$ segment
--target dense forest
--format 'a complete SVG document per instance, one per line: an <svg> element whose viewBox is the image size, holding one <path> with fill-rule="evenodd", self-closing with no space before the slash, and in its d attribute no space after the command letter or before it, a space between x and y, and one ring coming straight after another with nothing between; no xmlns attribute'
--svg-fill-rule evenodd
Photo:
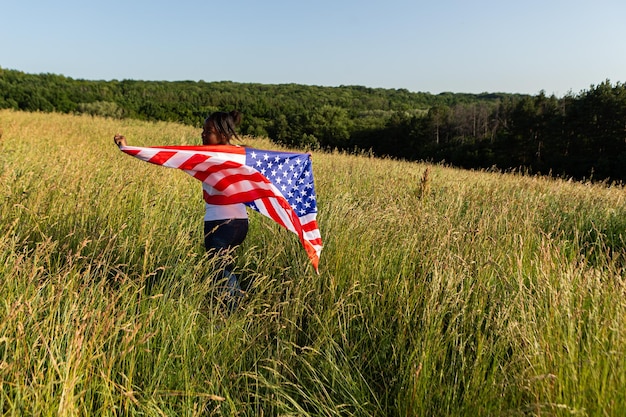
<svg viewBox="0 0 626 417"><path fill-rule="evenodd" d="M274 85L250 83L190 81L156 81L119 80L104 81L75 79L53 74L31 74L0 68L0 107L28 111L80 113L117 118L134 118L151 121L175 121L199 127L208 113L218 110L238 109L245 114L241 130L244 135L267 136L278 143L296 147L368 151L378 155L414 160L444 161L449 164L465 168L519 169L527 172L597 180L626 181L626 85L607 80L584 91L559 98L541 92L534 96L502 93L467 94L457 93L430 94L399 89L382 89L357 86L324 87L293 84Z"/></svg>

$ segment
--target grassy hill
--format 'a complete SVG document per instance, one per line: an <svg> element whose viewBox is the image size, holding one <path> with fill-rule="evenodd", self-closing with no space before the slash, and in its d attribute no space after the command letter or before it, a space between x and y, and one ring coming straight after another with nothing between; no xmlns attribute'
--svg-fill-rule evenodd
<svg viewBox="0 0 626 417"><path fill-rule="evenodd" d="M296 237L252 212L250 233L241 250L239 272L249 289L240 310L227 316L213 295L213 259L206 257L202 245L202 205L200 184L182 172L146 164L123 154L112 143L114 133L124 133L135 146L198 144L200 131L189 126L64 115L0 111L0 410L7 415L343 415L622 415L626 410L626 280L626 190L622 187L568 182L516 175L465 171L452 168L336 153L313 153L320 227L324 241L319 276L314 273ZM276 147L265 139L245 138L246 144L259 148Z"/></svg>

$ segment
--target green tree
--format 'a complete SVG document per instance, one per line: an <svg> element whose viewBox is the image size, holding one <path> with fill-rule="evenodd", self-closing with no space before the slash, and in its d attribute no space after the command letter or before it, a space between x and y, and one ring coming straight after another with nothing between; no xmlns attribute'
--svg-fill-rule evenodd
<svg viewBox="0 0 626 417"><path fill-rule="evenodd" d="M325 105L314 111L311 118L310 129L315 137L319 140L319 144L324 147L333 148L345 148L349 142L351 123L346 109L340 107L328 105Z"/></svg>

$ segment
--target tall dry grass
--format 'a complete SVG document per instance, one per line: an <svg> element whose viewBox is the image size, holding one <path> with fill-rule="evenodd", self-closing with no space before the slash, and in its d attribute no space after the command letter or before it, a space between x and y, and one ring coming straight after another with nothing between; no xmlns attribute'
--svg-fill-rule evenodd
<svg viewBox="0 0 626 417"><path fill-rule="evenodd" d="M238 269L248 291L240 310L228 316L216 300L212 278L216 263L202 249L202 204L199 184L182 172L149 165L121 154L112 143L113 133L125 133L133 145L198 144L199 130L174 124L110 120L87 117L2 111L0 115L0 378L0 408L5 415L505 415L622 415L626 410L626 312L624 267L626 263L626 191L621 187L462 170L337 153L313 155L319 210L318 220L325 244L318 276L312 271L296 237L253 212L250 233L240 252ZM266 140L246 138L248 145L262 148L275 147Z"/></svg>

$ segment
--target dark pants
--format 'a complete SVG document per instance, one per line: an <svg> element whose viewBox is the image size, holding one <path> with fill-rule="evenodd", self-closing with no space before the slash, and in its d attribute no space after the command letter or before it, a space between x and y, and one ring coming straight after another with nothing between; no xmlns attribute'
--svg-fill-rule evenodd
<svg viewBox="0 0 626 417"><path fill-rule="evenodd" d="M248 219L227 219L223 220L204 221L204 239L206 251L211 253L229 255L225 260L225 270L232 272L235 264L234 258L228 253L233 250L243 242L248 232Z"/></svg>

